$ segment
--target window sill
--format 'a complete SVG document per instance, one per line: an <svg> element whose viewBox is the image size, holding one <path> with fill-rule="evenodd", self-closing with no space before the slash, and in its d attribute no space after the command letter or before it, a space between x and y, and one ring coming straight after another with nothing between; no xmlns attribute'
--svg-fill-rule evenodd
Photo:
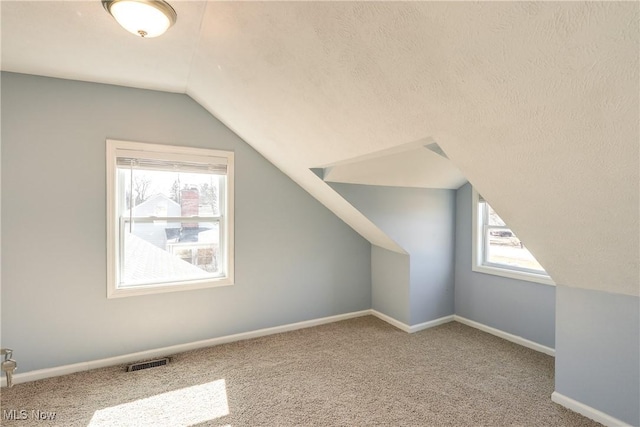
<svg viewBox="0 0 640 427"><path fill-rule="evenodd" d="M216 279L166 284L162 284L138 286L132 286L120 288L113 287L109 287L107 295L108 299L134 296L149 295L172 292L195 290L227 286L232 286L235 284L228 278Z"/></svg>
<svg viewBox="0 0 640 427"><path fill-rule="evenodd" d="M480 265L473 265L472 271L485 274L495 275L512 279L533 282L555 287L555 284L549 276L542 275L499 268Z"/></svg>

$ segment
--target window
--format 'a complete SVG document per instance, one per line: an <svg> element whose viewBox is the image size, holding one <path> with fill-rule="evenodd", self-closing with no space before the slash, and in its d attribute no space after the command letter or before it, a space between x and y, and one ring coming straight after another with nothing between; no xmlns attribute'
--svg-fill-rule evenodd
<svg viewBox="0 0 640 427"><path fill-rule="evenodd" d="M202 288L233 284L233 173L234 157L232 152L130 142L107 140L107 200L108 298Z"/></svg>
<svg viewBox="0 0 640 427"><path fill-rule="evenodd" d="M473 195L473 264L472 269L474 271L517 279L553 285L554 283L543 268L525 246L486 201L474 190Z"/></svg>

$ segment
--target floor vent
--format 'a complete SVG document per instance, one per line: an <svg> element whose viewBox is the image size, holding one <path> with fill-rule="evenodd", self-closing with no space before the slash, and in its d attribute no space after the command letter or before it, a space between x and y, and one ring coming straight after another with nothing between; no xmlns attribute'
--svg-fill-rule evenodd
<svg viewBox="0 0 640 427"><path fill-rule="evenodd" d="M144 362L140 362L131 364L126 366L126 372L130 372L161 366L167 365L169 362L169 358L162 358Z"/></svg>

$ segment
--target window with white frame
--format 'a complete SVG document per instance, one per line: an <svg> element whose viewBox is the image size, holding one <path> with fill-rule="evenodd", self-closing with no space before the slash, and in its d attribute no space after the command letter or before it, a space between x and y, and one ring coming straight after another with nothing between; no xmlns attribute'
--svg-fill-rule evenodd
<svg viewBox="0 0 640 427"><path fill-rule="evenodd" d="M107 140L107 196L108 298L201 288L233 284L233 152L122 141Z"/></svg>
<svg viewBox="0 0 640 427"><path fill-rule="evenodd" d="M473 263L472 270L479 272L547 284L554 284L544 269L522 242L488 203L474 189L473 194Z"/></svg>

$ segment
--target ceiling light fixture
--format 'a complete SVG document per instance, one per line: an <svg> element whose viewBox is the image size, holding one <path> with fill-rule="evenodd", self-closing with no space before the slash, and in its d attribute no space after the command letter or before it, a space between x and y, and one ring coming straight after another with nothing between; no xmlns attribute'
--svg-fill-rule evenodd
<svg viewBox="0 0 640 427"><path fill-rule="evenodd" d="M102 0L103 6L115 19L123 28L135 35L145 38L157 37L162 34L175 23L177 19L177 15L174 9L166 2L162 0Z"/></svg>

